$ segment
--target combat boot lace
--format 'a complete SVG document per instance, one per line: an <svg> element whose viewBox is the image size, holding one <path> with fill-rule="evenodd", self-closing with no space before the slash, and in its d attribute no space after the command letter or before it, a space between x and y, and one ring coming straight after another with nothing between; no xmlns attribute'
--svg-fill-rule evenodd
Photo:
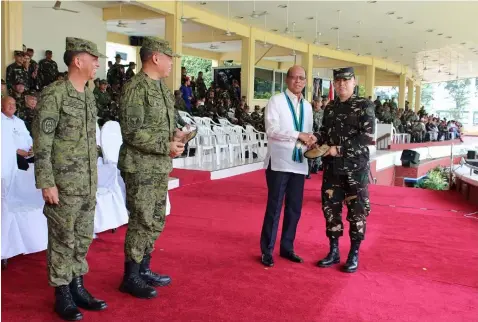
<svg viewBox="0 0 478 322"><path fill-rule="evenodd" d="M107 308L106 302L102 300L94 298L88 291L84 286L83 281L83 276L79 276L74 278L70 284L70 290L73 300L78 307L88 310L97 311L103 310Z"/></svg>
<svg viewBox="0 0 478 322"><path fill-rule="evenodd" d="M339 245L339 239L337 238L330 238L330 250L326 257L322 260L318 261L317 266L325 268L325 267L329 267L340 262Z"/></svg>
<svg viewBox="0 0 478 322"><path fill-rule="evenodd" d="M144 256L142 262L140 263L140 267L139 272L141 277L148 285L155 286L166 286L170 284L172 279L168 276L164 275L160 275L151 271L150 269L150 265L151 255L149 254Z"/></svg>
<svg viewBox="0 0 478 322"><path fill-rule="evenodd" d="M63 285L61 286L55 287L55 304L54 309L57 314L64 320L69 321L80 321L83 317L82 313L79 310L72 298L69 287L68 285Z"/></svg>
<svg viewBox="0 0 478 322"><path fill-rule="evenodd" d="M133 261L125 262L125 271L122 283L120 286L120 291L124 293L128 293L133 296L138 298L149 299L157 297L157 293L155 289L147 284L139 274L140 264Z"/></svg>

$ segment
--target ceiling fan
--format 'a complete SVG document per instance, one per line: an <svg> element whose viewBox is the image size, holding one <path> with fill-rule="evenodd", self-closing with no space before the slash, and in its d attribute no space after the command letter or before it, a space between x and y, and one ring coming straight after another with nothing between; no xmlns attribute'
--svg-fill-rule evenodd
<svg viewBox="0 0 478 322"><path fill-rule="evenodd" d="M256 19L261 17L269 13L266 11L261 12L257 12L255 9L255 0L253 3L253 11L251 15L248 16L252 18L252 19Z"/></svg>
<svg viewBox="0 0 478 322"><path fill-rule="evenodd" d="M223 34L226 36L230 37L235 35L236 34L235 32L231 32L229 28L230 12L230 7L229 0L228 1L228 12L227 25L227 29L225 33Z"/></svg>
<svg viewBox="0 0 478 322"><path fill-rule="evenodd" d="M56 1L53 7L32 7L35 8L44 8L56 10L70 12L75 13L79 13L79 11L72 10L63 8L61 6L61 1Z"/></svg>
<svg viewBox="0 0 478 322"><path fill-rule="evenodd" d="M182 22L180 23L185 23L191 20L199 19L196 17L185 17L183 13L184 13L184 0L182 0L181 3L181 17L178 19Z"/></svg>

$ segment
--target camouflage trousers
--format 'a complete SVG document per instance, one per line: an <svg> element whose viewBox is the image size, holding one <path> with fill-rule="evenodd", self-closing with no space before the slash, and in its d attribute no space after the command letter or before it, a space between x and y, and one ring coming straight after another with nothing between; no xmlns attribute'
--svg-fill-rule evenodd
<svg viewBox="0 0 478 322"><path fill-rule="evenodd" d="M337 238L343 235L342 209L344 201L348 209L347 220L350 224L349 233L351 240L364 240L366 229L366 220L370 212L370 204L368 190L368 172L358 172L341 175L334 174L333 165L328 164L324 166L324 172L322 188L322 208L326 221L326 235L330 238Z"/></svg>
<svg viewBox="0 0 478 322"><path fill-rule="evenodd" d="M87 252L92 241L94 232L94 220L96 201L96 196L72 196L59 193L59 205L53 205L45 204L44 209L44 214L47 218L48 232L47 262L48 276L50 285L55 287L69 284L74 277L82 276L88 272L88 265L86 259Z"/></svg>
<svg viewBox="0 0 478 322"><path fill-rule="evenodd" d="M126 188L126 206L129 212L129 220L125 243L125 252L126 260L134 260L137 264L141 262L145 254L150 254L154 249L154 243L164 228L165 223L167 192L168 190L168 174L155 174L139 172L137 173L122 173Z"/></svg>

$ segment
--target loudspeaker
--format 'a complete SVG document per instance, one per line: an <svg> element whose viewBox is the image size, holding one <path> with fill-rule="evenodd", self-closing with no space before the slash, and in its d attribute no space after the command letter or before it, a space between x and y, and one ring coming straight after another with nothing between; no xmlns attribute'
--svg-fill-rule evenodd
<svg viewBox="0 0 478 322"><path fill-rule="evenodd" d="M467 153L467 159L476 159L476 151L472 150L469 150Z"/></svg>
<svg viewBox="0 0 478 322"><path fill-rule="evenodd" d="M402 153L401 158L402 166L405 167L417 167L420 163L420 154L417 152L413 150L404 150Z"/></svg>

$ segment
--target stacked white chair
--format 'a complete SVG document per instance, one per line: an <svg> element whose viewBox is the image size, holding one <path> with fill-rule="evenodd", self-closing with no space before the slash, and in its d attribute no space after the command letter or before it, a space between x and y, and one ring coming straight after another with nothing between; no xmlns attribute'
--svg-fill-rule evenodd
<svg viewBox="0 0 478 322"><path fill-rule="evenodd" d="M224 128L220 126L214 125L213 127L213 131L216 137L216 141L217 143L215 146L216 156L220 156L217 159L219 164L222 159L221 157L222 155L222 151L228 150L229 161L232 165L233 161L233 150L230 145L229 142L228 132Z"/></svg>
<svg viewBox="0 0 478 322"><path fill-rule="evenodd" d="M118 171L117 166L119 156L119 152L122 142L121 130L118 122L112 121L108 121L103 126L101 130L101 147L103 154L104 164L98 164L98 179L97 202L94 227L94 232L97 233L118 228L128 222L128 214L126 208L124 183Z"/></svg>

